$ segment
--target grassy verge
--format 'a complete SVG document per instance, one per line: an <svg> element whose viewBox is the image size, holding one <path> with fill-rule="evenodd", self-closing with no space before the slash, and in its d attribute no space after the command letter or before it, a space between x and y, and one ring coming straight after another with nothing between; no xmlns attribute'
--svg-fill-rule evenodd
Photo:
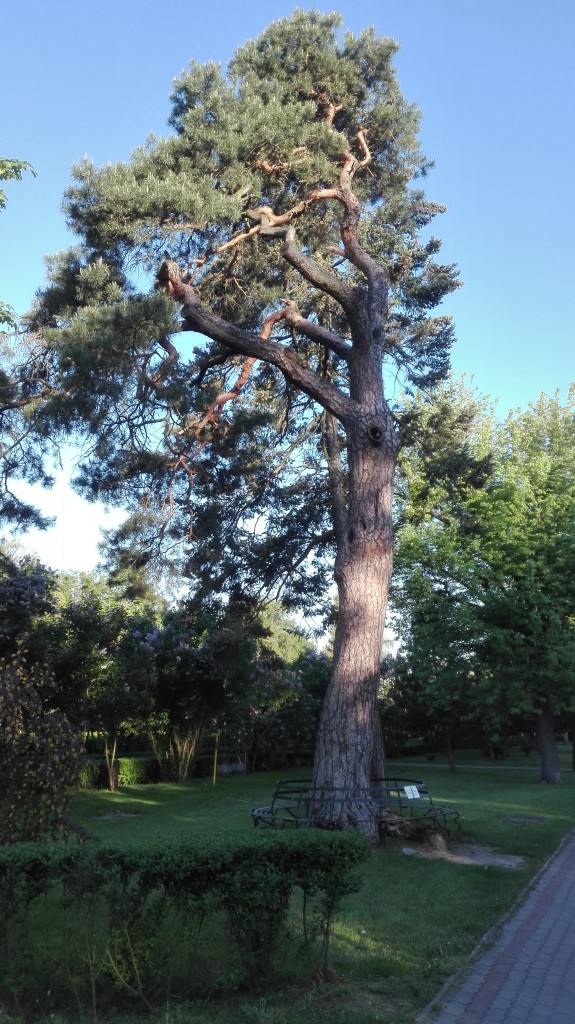
<svg viewBox="0 0 575 1024"><path fill-rule="evenodd" d="M469 765L454 774L435 761L422 768L415 760L393 763L394 773L425 779L436 801L456 806L462 814L462 839L526 858L518 870L405 857L399 844L374 850L363 870L364 886L347 901L333 928L331 978L311 980L308 966L300 961L295 943L280 970L276 986L257 994L207 989L201 1002L164 1008L146 1019L149 1024L318 1024L408 1024L484 935L510 907L530 879L573 826L573 774L566 774L564 786L541 786L536 771L526 771L522 758L515 764L491 767ZM250 777L229 776L219 779L215 787L204 781L182 787L174 785L130 787L117 794L93 792L75 796L72 805L73 820L109 843L132 844L164 836L171 839L197 832L252 828L248 810L268 800L279 774ZM132 1024L143 1019L140 1012L137 1017L114 1017L115 1024ZM205 935L205 942L222 943L222 935ZM50 1019L57 1024L64 1020L52 1014Z"/></svg>

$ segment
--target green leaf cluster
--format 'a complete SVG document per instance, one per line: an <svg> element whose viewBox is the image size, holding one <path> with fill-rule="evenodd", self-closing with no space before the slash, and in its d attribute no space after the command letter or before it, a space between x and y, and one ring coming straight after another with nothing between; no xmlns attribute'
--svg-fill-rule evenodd
<svg viewBox="0 0 575 1024"><path fill-rule="evenodd" d="M197 951L199 926L206 928L223 912L237 950L242 979L255 987L267 979L284 937L289 900L297 890L305 892L304 908L316 907L327 933L344 896L358 888L357 867L367 857L368 845L357 833L287 832L227 833L120 849L93 843L78 845L16 845L0 848L0 900L4 932L0 949L1 969L0 994L4 1001L16 999L21 1007L46 996L45 986L62 1005L73 990L76 1006L111 1007L137 999L149 1006L206 989L206 977L190 978L189 964ZM32 942L36 904L51 906L51 940L49 946ZM28 982L15 971L24 949L28 952ZM213 982L221 965L208 962L206 969Z"/></svg>
<svg viewBox="0 0 575 1024"><path fill-rule="evenodd" d="M68 800L68 788L75 778L81 746L77 731L54 703L54 683L48 672L28 667L21 657L14 656L11 660L0 661L0 778L3 787L0 801L0 844L24 841L39 841L66 833L68 826L63 816Z"/></svg>
<svg viewBox="0 0 575 1024"><path fill-rule="evenodd" d="M433 218L445 208L427 198L419 185L431 166L418 144L419 111L402 96L393 64L398 45L369 29L357 35L342 32L340 15L297 10L239 48L227 68L193 62L174 84L169 135L151 138L125 162L99 167L85 159L76 166L63 206L79 245L48 262L49 279L28 319L28 328L42 337L43 402L34 409L34 428L41 444L87 436L75 486L86 495L129 504L140 526L146 517L141 557L186 538L200 542L184 553L184 569L197 593L221 590L280 596L286 604L317 612L324 602L335 547L324 442L326 392L349 402L353 391L348 353L371 287L365 265L381 267L377 280L389 282L389 317L382 292L374 302L385 330L365 325L366 337L354 352L373 346L373 367L364 376L376 382L392 435L405 410L387 405L381 381L399 379L408 387L432 387L447 374L453 331L450 318L430 312L458 283L456 268L438 262L439 241L428 234ZM178 269L210 314L255 338L287 299L309 323L337 340L335 347L278 320L268 348L305 370L318 387L296 386L264 356L222 411L217 396L232 394L245 366L230 346L190 339L172 301L161 291L149 294L159 265L165 261ZM293 227L300 258L311 262L334 286L323 287L284 258L281 239L263 228L265 210ZM342 252L342 233L356 203L361 260ZM354 166L347 204L341 203L342 166ZM342 474L347 474L344 428L340 429ZM348 309L334 295L349 294Z"/></svg>
<svg viewBox="0 0 575 1024"><path fill-rule="evenodd" d="M28 162L23 160L0 157L0 181L17 180L21 180L22 175L25 171L29 171L36 177L36 173ZM10 329L16 328L18 322L18 318L13 308L0 300L0 326L4 324ZM5 209L7 204L7 198L4 190L0 187L0 210Z"/></svg>
<svg viewBox="0 0 575 1024"><path fill-rule="evenodd" d="M532 729L543 709L550 708L559 722L567 723L575 707L575 635L572 611L575 593L571 568L575 554L575 391L571 388L566 402L543 395L524 412L517 410L501 423L461 389L463 417L459 423L459 447L445 433L431 434L417 456L406 454L399 506L400 525L395 594L398 627L402 642L397 700L411 706L428 731L434 718L436 731L461 735L470 730L485 741L497 740L523 728ZM422 417L436 423L437 405L432 400ZM444 429L449 421L441 414Z"/></svg>
<svg viewBox="0 0 575 1024"><path fill-rule="evenodd" d="M36 177L36 173L28 162L23 160L0 157L0 181L17 180L21 180L22 175L25 171L29 171ZM6 208L6 195L3 189L0 189L0 209Z"/></svg>

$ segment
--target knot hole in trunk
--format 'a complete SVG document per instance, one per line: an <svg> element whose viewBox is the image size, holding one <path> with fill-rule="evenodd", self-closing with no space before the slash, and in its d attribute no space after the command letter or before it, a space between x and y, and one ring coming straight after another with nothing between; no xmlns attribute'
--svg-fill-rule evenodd
<svg viewBox="0 0 575 1024"><path fill-rule="evenodd" d="M383 432L380 426L376 423L371 423L368 428L368 436L371 443L377 446L381 445L383 437Z"/></svg>

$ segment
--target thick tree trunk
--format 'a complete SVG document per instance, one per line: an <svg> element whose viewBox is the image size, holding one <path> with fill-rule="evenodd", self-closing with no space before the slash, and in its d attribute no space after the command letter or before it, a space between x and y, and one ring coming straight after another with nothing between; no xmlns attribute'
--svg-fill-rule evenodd
<svg viewBox="0 0 575 1024"><path fill-rule="evenodd" d="M323 706L316 744L313 785L319 789L334 787L352 792L366 789L370 786L375 737L375 722L380 668L381 646L385 616L388 580L391 570L391 550L385 560L379 559L366 565L349 565L345 568L343 581L339 585L340 601L332 675ZM351 800L343 815L345 823L359 827L369 835L376 835L375 823L365 819L366 809L364 803L360 812L356 813Z"/></svg>
<svg viewBox="0 0 575 1024"><path fill-rule="evenodd" d="M334 574L340 598L331 678L322 711L316 745L313 778L315 792L329 789L343 794L336 819L375 838L379 829L364 794L371 780L383 636L393 553L391 510L395 462L399 445L396 421L385 398L382 367L387 347L389 270L361 248L357 237L362 207L352 188L355 174L372 160L363 130L356 135L359 157L350 151L343 155L337 186L313 192L314 200L335 200L341 205L340 233L345 257L360 274L364 283L354 285L316 263L296 245L292 214L275 216L266 206L248 212L266 237L284 237L279 253L304 279L339 304L347 320L351 341L306 318L289 302L266 319L259 338L224 321L200 304L192 286L182 283L178 267L165 260L158 274L158 284L184 303L183 314L189 326L224 344L230 350L276 365L290 383L314 399L326 411L325 434L337 551ZM270 340L271 327L280 320L324 347L328 366L331 352L347 364L347 389L337 388L328 374L314 372L291 347ZM346 435L347 473L340 463L341 427ZM320 799L310 814L323 817Z"/></svg>
<svg viewBox="0 0 575 1024"><path fill-rule="evenodd" d="M370 839L378 836L378 823L364 800L354 805L353 793L367 790L370 784L376 744L377 701L381 667L383 636L393 555L391 512L396 445L392 417L380 414L362 419L354 436L348 435L349 492L344 516L336 494L334 518L338 543L335 571L339 601L331 679L324 700L316 743L313 784L319 790L332 787L347 794L337 809L339 822L361 829Z"/></svg>
<svg viewBox="0 0 575 1024"><path fill-rule="evenodd" d="M536 728L541 760L541 781L548 783L563 783L559 764L559 760L552 713L550 706L546 703L542 708L536 724Z"/></svg>

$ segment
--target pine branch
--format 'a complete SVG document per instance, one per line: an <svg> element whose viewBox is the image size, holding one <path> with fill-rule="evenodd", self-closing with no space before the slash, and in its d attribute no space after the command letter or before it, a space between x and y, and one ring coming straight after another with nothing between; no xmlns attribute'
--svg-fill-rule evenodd
<svg viewBox="0 0 575 1024"><path fill-rule="evenodd" d="M170 261L164 261L158 273L158 285L183 303L182 315L187 323L194 329L218 342L234 352L259 359L277 367L291 384L297 387L344 423L350 419L355 412L355 403L337 388L301 362L293 349L246 331L224 320L201 304L192 285L182 283L178 268ZM285 318L285 307L271 316L274 323Z"/></svg>
<svg viewBox="0 0 575 1024"><path fill-rule="evenodd" d="M284 309L286 323L312 340L318 342L337 355L347 361L350 357L352 350L351 346L328 329L313 321L309 320L299 313L294 303L286 302Z"/></svg>
<svg viewBox="0 0 575 1024"><path fill-rule="evenodd" d="M342 307L351 321L357 316L356 291L335 275L318 266L315 262L304 254L295 244L294 240L288 236L282 245L280 251L281 256L310 283L336 300Z"/></svg>

